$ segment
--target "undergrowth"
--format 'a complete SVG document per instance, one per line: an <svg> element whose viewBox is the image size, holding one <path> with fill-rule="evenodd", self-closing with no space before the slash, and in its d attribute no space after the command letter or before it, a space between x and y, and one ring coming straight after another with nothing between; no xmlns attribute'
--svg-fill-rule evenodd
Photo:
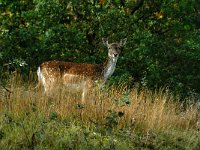
<svg viewBox="0 0 200 150"><path fill-rule="evenodd" d="M8 82L8 87L12 93L7 94L5 90L0 99L0 149L89 149L198 149L200 146L200 136L199 132L200 124L200 120L198 107L194 104L184 105L169 93L161 88L159 91L151 91L147 89L139 90L137 88L129 89L122 85L117 87L111 87L100 90L91 91L85 102L81 104L81 93L61 90L55 93L52 97L46 96L41 88L37 89L30 83L23 83L18 77L14 77Z"/></svg>

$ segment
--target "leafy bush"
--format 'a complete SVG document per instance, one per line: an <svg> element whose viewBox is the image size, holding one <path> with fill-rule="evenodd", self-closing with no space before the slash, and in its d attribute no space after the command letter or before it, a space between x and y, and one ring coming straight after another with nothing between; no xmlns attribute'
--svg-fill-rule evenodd
<svg viewBox="0 0 200 150"><path fill-rule="evenodd" d="M127 81L131 87L136 83L153 89L166 86L176 93L180 93L185 96L191 92L200 93L200 71L199 67L200 55L199 48L200 50L199 17L199 0L173 1L175 0L163 1L156 0L148 1L141 0L135 1L128 0L124 1L115 0L111 1L100 0L82 1L72 0L68 1L60 0L38 0L24 1L20 0L12 1L2 0L0 3L0 32L0 68L2 73L1 78L6 78L8 69L10 71L18 70L27 75L30 69L35 71L38 65L45 60L51 60L55 59L69 61L93 63L101 63L106 56L106 51L101 42L101 37L109 37L111 42L118 41L128 35L128 41L119 60L116 71L111 82L116 79L116 81L123 80ZM130 77L124 76L124 80L119 78L124 74Z"/></svg>

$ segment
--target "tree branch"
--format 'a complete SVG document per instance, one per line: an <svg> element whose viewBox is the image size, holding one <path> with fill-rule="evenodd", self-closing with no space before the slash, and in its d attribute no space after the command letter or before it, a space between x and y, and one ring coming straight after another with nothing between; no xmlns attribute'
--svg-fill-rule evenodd
<svg viewBox="0 0 200 150"><path fill-rule="evenodd" d="M133 9L132 8L131 15L132 15L143 5L144 1L145 0L141 0L138 2L137 3Z"/></svg>
<svg viewBox="0 0 200 150"><path fill-rule="evenodd" d="M125 0L120 0L121 6L124 7L125 7Z"/></svg>

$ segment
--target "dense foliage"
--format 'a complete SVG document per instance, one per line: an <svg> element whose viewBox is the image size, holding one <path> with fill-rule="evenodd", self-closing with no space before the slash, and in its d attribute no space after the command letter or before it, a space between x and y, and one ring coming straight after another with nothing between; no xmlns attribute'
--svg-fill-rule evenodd
<svg viewBox="0 0 200 150"><path fill-rule="evenodd" d="M117 65L117 69L111 81L125 81L131 85L137 84L153 88L167 86L173 91L185 94L191 92L200 92L200 71L199 67L200 61L200 36L199 32L200 16L200 4L199 0L153 0L149 1L141 0L87 0L89 1L73 0L0 0L0 60L1 78L5 77L8 71L19 70L27 75L30 69L35 71L37 66L43 61L56 59L59 60L94 63L101 63L106 56L106 51L101 41L101 37L109 37L110 41L119 41L121 38L128 37L127 43Z"/></svg>

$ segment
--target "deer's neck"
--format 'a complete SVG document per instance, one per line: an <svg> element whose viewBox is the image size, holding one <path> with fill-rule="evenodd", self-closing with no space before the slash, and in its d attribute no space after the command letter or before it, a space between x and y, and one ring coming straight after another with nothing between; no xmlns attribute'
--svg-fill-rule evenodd
<svg viewBox="0 0 200 150"><path fill-rule="evenodd" d="M103 70L103 76L105 82L113 73L116 67L117 59L119 58L108 58L103 65L104 69Z"/></svg>

